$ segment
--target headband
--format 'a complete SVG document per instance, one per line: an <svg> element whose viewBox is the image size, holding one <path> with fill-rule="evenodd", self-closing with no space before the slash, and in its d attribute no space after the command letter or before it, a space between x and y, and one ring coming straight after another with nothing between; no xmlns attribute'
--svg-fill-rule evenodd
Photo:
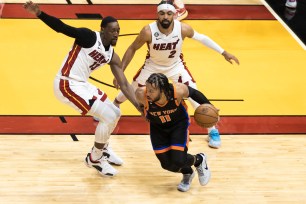
<svg viewBox="0 0 306 204"><path fill-rule="evenodd" d="M158 4L157 11L158 12L162 10L168 10L174 12L172 13L176 13L176 10L174 6L170 4L160 4L159 6Z"/></svg>

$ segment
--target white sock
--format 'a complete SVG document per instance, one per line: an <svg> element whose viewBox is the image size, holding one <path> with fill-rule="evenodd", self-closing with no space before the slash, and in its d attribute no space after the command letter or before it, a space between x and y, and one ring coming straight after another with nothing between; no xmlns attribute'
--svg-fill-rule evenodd
<svg viewBox="0 0 306 204"><path fill-rule="evenodd" d="M208 129L208 133L212 132L210 131L217 128L214 127L216 126L212 126L212 127L206 129Z"/></svg>
<svg viewBox="0 0 306 204"><path fill-rule="evenodd" d="M102 149L98 149L94 146L91 151L91 159L94 161L96 161L102 157Z"/></svg>

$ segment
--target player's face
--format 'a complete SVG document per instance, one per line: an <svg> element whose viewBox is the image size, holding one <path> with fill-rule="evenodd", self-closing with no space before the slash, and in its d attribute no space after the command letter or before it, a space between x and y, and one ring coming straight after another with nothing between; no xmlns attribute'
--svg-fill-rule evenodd
<svg viewBox="0 0 306 204"><path fill-rule="evenodd" d="M115 46L117 42L120 31L120 27L118 23L119 22L112 22L108 24L107 25L103 30L103 44L104 42L108 45L110 45Z"/></svg>
<svg viewBox="0 0 306 204"><path fill-rule="evenodd" d="M160 100L161 96L161 92L159 88L155 86L155 84L146 83L146 96L148 101L152 102L156 102Z"/></svg>
<svg viewBox="0 0 306 204"><path fill-rule="evenodd" d="M162 10L158 12L158 21L161 26L165 29L169 28L173 21L174 15L174 13L172 11Z"/></svg>

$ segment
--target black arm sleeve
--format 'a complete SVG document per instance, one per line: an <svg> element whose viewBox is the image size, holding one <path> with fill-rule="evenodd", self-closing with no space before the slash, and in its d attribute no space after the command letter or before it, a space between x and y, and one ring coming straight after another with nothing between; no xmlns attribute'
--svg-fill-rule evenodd
<svg viewBox="0 0 306 204"><path fill-rule="evenodd" d="M91 47L95 44L96 40L96 36L95 32L89 29L85 28L76 28L68 25L64 23L59 19L55 17L49 15L43 12L41 12L41 14L37 17L40 19L51 28L57 32L62 33L68 36L76 39L76 43L82 47L86 48L90 48Z"/></svg>
<svg viewBox="0 0 306 204"><path fill-rule="evenodd" d="M187 86L189 91L189 97L193 99L195 101L200 104L202 104L206 103L211 104L209 100L199 91L189 86Z"/></svg>

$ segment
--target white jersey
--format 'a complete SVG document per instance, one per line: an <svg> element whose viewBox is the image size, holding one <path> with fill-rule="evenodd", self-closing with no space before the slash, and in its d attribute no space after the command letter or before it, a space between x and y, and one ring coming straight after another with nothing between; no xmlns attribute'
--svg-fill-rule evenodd
<svg viewBox="0 0 306 204"><path fill-rule="evenodd" d="M152 71L163 71L171 69L178 65L180 63L182 63L181 55L182 49L182 45L183 41L181 31L181 24L178 20L174 20L174 25L173 30L168 36L160 32L157 26L157 22L152 22L154 23L149 24L151 30L152 36L152 41L149 45L149 50L145 64L146 68Z"/></svg>
<svg viewBox="0 0 306 204"><path fill-rule="evenodd" d="M111 45L107 51L102 43L101 37L99 32L95 32L97 37L96 43L90 48L84 48L80 46L75 43L63 62L62 67L56 76L62 77L66 77L70 79L73 79L77 81L83 82L87 81L91 73L98 68L110 62L112 58L114 50Z"/></svg>

